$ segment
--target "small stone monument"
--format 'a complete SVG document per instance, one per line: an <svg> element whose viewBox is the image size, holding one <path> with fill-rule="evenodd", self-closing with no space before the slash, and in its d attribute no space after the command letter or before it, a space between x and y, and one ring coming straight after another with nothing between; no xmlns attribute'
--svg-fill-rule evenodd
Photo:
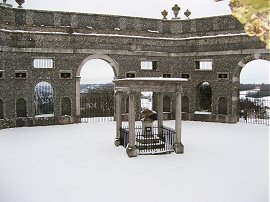
<svg viewBox="0 0 270 202"><path fill-rule="evenodd" d="M141 114L142 130L143 137L144 136L150 136L152 135L153 121L154 123L153 116L155 113L154 111L147 109L146 109L142 111Z"/></svg>

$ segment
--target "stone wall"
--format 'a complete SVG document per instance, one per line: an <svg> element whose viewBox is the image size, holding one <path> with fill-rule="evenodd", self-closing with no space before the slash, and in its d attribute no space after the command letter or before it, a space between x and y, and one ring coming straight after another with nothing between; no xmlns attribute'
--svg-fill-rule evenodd
<svg viewBox="0 0 270 202"><path fill-rule="evenodd" d="M130 17L75 13L29 10L0 7L0 76L0 98L3 102L4 118L0 120L0 128L39 125L72 123L81 121L78 112L79 107L78 100L78 89L80 70L87 59L99 58L105 60L112 66L116 78L125 78L129 72L135 73L136 77L161 77L165 74L180 78L189 75L188 83L183 86L183 95L189 98L189 112L184 115L186 119L228 122L236 122L238 115L237 107L238 103L239 78L242 67L248 62L255 59L264 59L269 60L269 52L264 49L264 45L256 38L252 38L244 34L243 28L232 16L221 16L190 20L162 20ZM37 118L35 114L34 91L36 84L43 81L48 82L53 86L54 117ZM194 116L194 112L198 110L198 86L205 81L209 83L212 89L212 116ZM53 58L54 67L50 69L34 68L33 63L34 58ZM25 99L27 107L27 117L16 117L16 101L19 97ZM63 97L71 98L71 117L61 117L61 101ZM197 69L196 62L204 59L213 60L212 70L203 71ZM227 116L218 115L218 100L222 97L227 100ZM141 61L157 61L157 70L141 70ZM69 73L71 77L65 78L61 77L61 73ZM16 74L24 73L26 76L22 78L16 78ZM226 78L219 78L221 74L227 75ZM175 105L173 103L172 116Z"/></svg>

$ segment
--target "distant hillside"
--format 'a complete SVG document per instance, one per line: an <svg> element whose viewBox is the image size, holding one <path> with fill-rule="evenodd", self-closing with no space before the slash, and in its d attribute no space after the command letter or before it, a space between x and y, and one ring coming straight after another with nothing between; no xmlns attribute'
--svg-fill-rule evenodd
<svg viewBox="0 0 270 202"><path fill-rule="evenodd" d="M246 93L246 95L247 97L260 98L268 96L270 96L270 84L240 84L240 91L250 91Z"/></svg>

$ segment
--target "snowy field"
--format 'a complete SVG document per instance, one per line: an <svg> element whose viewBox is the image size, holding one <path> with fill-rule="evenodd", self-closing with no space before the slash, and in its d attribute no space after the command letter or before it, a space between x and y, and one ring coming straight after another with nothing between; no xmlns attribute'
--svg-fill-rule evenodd
<svg viewBox="0 0 270 202"><path fill-rule="evenodd" d="M128 202L240 202L269 202L269 196L269 139L269 127L261 125L208 123L198 122L183 122L183 136L182 140L185 147L185 154L176 154L144 156L139 156L135 158L128 158L123 147L115 147L113 143L115 134L115 122L107 123L90 123L61 126L55 126L7 129L0 131L0 202ZM167 126L173 127L173 122L166 122Z"/></svg>

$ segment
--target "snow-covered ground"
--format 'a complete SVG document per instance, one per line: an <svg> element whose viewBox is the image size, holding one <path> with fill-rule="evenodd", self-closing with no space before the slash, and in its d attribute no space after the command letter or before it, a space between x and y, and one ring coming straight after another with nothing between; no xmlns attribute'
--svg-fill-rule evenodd
<svg viewBox="0 0 270 202"><path fill-rule="evenodd" d="M0 131L0 202L128 202L233 202L269 202L269 152L269 127L262 125L209 123L197 122L183 122L183 129L182 140L185 147L185 154L152 155L140 156L133 158L128 158L123 147L115 147L113 143L115 134L115 122L106 123L92 123L58 126L6 129ZM165 122L167 126L172 127L174 122Z"/></svg>

